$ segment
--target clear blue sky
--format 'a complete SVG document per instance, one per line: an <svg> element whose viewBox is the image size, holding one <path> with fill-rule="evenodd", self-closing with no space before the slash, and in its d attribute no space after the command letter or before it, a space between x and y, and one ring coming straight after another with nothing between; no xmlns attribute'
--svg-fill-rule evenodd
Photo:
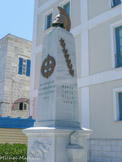
<svg viewBox="0 0 122 162"><path fill-rule="evenodd" d="M34 0L0 0L0 39L9 33L23 38L28 40L32 40L33 21L34 7Z"/></svg>

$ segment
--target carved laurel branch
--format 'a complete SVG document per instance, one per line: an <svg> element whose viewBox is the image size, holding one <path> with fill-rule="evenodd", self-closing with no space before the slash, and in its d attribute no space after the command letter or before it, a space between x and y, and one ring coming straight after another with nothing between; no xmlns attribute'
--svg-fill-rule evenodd
<svg viewBox="0 0 122 162"><path fill-rule="evenodd" d="M71 63L71 59L69 58L68 49L66 49L66 43L65 42L62 38L58 41L60 41L60 45L61 45L63 49L62 50L64 54L65 59L67 64L67 66L69 70L69 72L72 76L73 78L74 76L74 72L73 67Z"/></svg>

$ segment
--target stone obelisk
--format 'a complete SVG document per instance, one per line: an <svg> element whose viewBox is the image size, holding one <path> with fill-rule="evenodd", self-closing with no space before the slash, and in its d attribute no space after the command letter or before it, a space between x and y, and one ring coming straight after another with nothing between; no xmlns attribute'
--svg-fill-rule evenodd
<svg viewBox="0 0 122 162"><path fill-rule="evenodd" d="M53 23L54 28L44 37L43 42L42 56L41 60L40 75L40 79L38 93L38 97L37 112L35 126L31 128L24 130L24 132L28 137L28 162L87 162L87 138L91 131L82 129L81 128L79 120L78 95L77 86L76 60L75 47L75 41L73 35L69 32L70 28L70 20L68 16L64 10L59 7L60 14L56 17Z"/></svg>

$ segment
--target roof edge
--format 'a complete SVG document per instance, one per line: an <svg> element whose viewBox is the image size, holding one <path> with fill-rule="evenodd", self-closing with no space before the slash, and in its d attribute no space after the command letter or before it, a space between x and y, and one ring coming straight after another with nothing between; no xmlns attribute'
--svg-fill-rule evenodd
<svg viewBox="0 0 122 162"><path fill-rule="evenodd" d="M21 40L32 43L33 42L24 38L22 38L18 36L8 33L8 34L4 36L4 37L0 39L0 43L1 42L6 39L8 38L14 39L12 40L16 40L14 38ZM12 38L12 37L13 37L13 38Z"/></svg>

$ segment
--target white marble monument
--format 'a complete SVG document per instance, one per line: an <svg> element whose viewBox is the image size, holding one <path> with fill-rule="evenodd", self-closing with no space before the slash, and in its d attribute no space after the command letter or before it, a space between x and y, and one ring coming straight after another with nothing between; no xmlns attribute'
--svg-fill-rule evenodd
<svg viewBox="0 0 122 162"><path fill-rule="evenodd" d="M25 129L24 132L28 137L28 162L87 162L87 139L91 132L90 130L81 129L81 125L79 121L78 95L77 86L76 64L75 43L73 35L64 29L59 27L55 28L52 28L52 31L46 35L43 41L43 46L41 63L40 72L40 78L38 94L37 115L35 125L33 128Z"/></svg>
<svg viewBox="0 0 122 162"><path fill-rule="evenodd" d="M48 127L63 128L67 127L76 128L80 128L79 118L78 105L77 81L76 77L76 73L75 48L75 44L74 39L71 33L68 32L62 28L58 27L59 28L55 28L49 33L45 36L43 43L42 55L40 71L40 80L38 98L37 115L35 126L40 127Z"/></svg>

